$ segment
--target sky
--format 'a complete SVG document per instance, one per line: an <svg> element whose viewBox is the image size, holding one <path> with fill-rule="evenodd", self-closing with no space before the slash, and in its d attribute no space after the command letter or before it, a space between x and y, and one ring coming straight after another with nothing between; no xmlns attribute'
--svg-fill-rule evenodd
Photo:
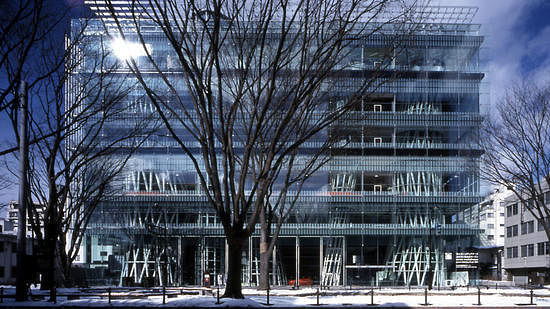
<svg viewBox="0 0 550 309"><path fill-rule="evenodd" d="M485 36L485 42L482 52L486 67L484 69L486 73L485 84L488 84L488 99L486 103L494 106L503 96L507 88L525 80L532 80L542 83L550 81L550 1L546 0L433 0L434 4L443 6L452 5L477 6L479 10L473 21L482 25L481 34ZM490 111L489 107L486 112Z"/></svg>
<svg viewBox="0 0 550 309"><path fill-rule="evenodd" d="M480 7L473 22L482 24L481 34L485 36L485 42L482 52L485 74L483 99L485 99L482 112L486 114L491 112L491 106L495 106L503 96L507 88L519 82L530 80L542 83L550 81L550 0L432 0L433 5L447 6L454 5ZM0 204L17 198L17 188L0 193ZM2 122L0 128L3 132L10 130L9 124ZM82 0L64 0L68 3L75 4L84 2ZM0 139L5 139L5 134Z"/></svg>

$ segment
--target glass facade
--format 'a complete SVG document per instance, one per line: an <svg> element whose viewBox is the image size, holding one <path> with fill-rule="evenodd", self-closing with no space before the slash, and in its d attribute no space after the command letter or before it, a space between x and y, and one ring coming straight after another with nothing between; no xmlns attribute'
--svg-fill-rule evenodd
<svg viewBox="0 0 550 309"><path fill-rule="evenodd" d="M272 260L272 284L285 285L291 280L309 278L314 284L331 285L357 284L372 285L426 285L430 279L436 285L470 270L457 268L454 259L457 253L472 247L479 229L457 218L457 214L480 202L479 185L479 149L474 145L480 124L480 84L484 76L479 65L479 52L483 39L476 24L428 24L406 40L397 54L389 60L382 57L390 36L376 35L359 42L342 62L342 73L337 90L329 94L330 102L336 103L367 74L380 67L383 61L389 78L377 88L376 93L366 98L343 119L330 126L325 133L343 141L331 150L331 159L305 184L295 209L283 227ZM223 280L227 258L223 230L205 196L192 162L162 126L138 150L129 161L122 178L116 185L121 193L104 201L92 217L78 262L96 269L87 276L91 284L109 282L124 285L142 284L200 284L204 273L209 272L215 280ZM124 42L114 42L106 36L101 22L91 19L87 26L87 42L82 45L82 63L71 82L70 91L86 85L78 85L78 74L98 74L93 52L99 53L106 44L122 44L122 50L134 50L132 55L110 53L103 64L111 66L125 57L133 57L144 72L151 68L141 45L129 30ZM136 79L127 70L116 71L130 90L125 100L126 111L104 130L106 141L117 132L145 123L156 111ZM178 81L178 65L159 29L147 25L145 34L146 48L163 71L172 72L181 101L190 100L183 80ZM243 283L253 285L258 282L259 238L254 234L242 255ZM193 148L193 140L182 127L175 127L176 133ZM322 135L306 143L305 147L318 148L324 141ZM151 85L162 84L153 72L145 76ZM73 31L78 31L79 23L75 22Z"/></svg>

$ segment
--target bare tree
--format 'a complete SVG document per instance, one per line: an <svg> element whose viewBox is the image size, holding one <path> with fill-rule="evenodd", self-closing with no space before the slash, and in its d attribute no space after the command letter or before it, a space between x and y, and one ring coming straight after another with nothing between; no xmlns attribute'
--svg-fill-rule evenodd
<svg viewBox="0 0 550 309"><path fill-rule="evenodd" d="M19 140L17 129L18 110L17 105L17 91L22 81L26 81L30 88L36 87L41 82L57 72L63 66L66 59L60 58L58 63L53 63L46 69L36 70L44 51L53 52L60 55L64 46L64 37L71 17L77 17L72 15L72 11L77 7L61 2L53 2L42 0L15 0L0 2L0 70L2 78L0 80L0 112L4 112L14 128L15 140ZM5 155L17 151L19 147L8 142L0 151L0 155ZM46 136L32 136L30 144L51 136L57 132L48 132ZM46 45L50 49L45 49Z"/></svg>
<svg viewBox="0 0 550 309"><path fill-rule="evenodd" d="M16 91L22 79L26 80L31 86L58 68L52 67L50 71L39 74L33 69L37 55L45 42L53 38L52 33L66 21L70 8L62 6L56 6L54 10L51 6L47 6L43 0L18 0L0 2L0 69L3 74L3 78L0 84L0 112L12 108L11 114L16 113L17 109L13 107L16 101ZM63 45L63 38L57 40L60 49ZM11 116L15 121L18 117Z"/></svg>
<svg viewBox="0 0 550 309"><path fill-rule="evenodd" d="M241 254L245 242L254 231L258 219L275 212L270 201L274 190L280 200L286 199L286 190L302 183L322 162L304 160L300 152L304 143L323 136L329 126L351 110L383 80L376 73L368 74L353 84L346 84L340 74L361 61L352 52L360 41L384 32L384 25L395 22L391 32L397 37L405 31L399 27L408 14L385 15L385 23L379 23L379 17L387 12L391 1L380 0L268 1L240 1L214 0L208 1L152 0L132 1L131 12L120 15L110 0L97 1L107 5L111 13L105 26L113 39L128 45L141 43L140 51L147 58L146 69L133 58L125 59L129 69L138 79L169 132L192 162L208 200L222 223L228 244L227 286L223 297L242 298L240 278ZM152 39L158 40L159 34L169 51L150 49ZM380 54L380 66L391 61L392 52L390 47ZM161 82L153 83L148 77L152 70ZM143 26L157 27L161 33L153 33ZM338 91L346 91L346 97L330 95ZM280 210L289 208L281 204Z"/></svg>
<svg viewBox="0 0 550 309"><path fill-rule="evenodd" d="M128 126L123 130L119 129L117 123L132 117L128 110L129 106L125 100L128 94L137 85L122 74L115 74L119 68L108 50L102 49L101 43L96 49L91 37L84 35L89 26L86 21L79 22L74 20L71 34L66 36L64 46L58 46L59 40L42 40L34 47L36 55L33 61L35 73L40 77L30 87L30 139L35 141L29 147L30 172L29 177L31 199L41 207L31 208L29 221L32 227L39 257L41 257L42 289L71 284L70 275L71 266L77 255L87 226L97 205L121 190L119 177L126 163L133 153L154 129L154 124L145 113L141 119L133 119L134 126Z"/></svg>
<svg viewBox="0 0 550 309"><path fill-rule="evenodd" d="M550 86L538 86L534 83L526 83L510 88L503 99L499 101L493 113L486 120L482 129L481 146L484 151L482 159L482 176L491 183L507 187L521 203L526 210L543 226L548 237L550 237L550 228L547 221L550 216L550 210L545 203L543 194L549 190L550 178Z"/></svg>

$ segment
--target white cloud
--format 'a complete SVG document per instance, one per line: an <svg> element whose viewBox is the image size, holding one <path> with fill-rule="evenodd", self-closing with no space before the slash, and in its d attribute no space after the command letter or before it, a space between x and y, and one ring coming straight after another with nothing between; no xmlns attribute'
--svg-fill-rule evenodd
<svg viewBox="0 0 550 309"><path fill-rule="evenodd" d="M524 20L531 9L536 9L537 1L497 0L434 0L431 4L446 6L452 5L463 6L477 6L479 10L473 21L482 25L481 34L485 36L485 42L482 52L486 67L484 69L487 74L486 82L490 82L490 105L496 104L509 86L526 78L541 79L548 81L548 74L550 70L550 46L547 41L550 36L550 29L545 29L533 38L521 32L522 28L517 25ZM521 66L522 60L527 57L535 57L542 60L540 64L524 74Z"/></svg>

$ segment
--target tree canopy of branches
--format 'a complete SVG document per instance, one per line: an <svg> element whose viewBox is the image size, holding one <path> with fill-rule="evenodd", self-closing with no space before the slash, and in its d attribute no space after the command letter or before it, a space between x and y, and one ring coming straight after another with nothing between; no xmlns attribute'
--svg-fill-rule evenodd
<svg viewBox="0 0 550 309"><path fill-rule="evenodd" d="M3 18L19 16L20 20L13 20L13 25L4 21L2 35L8 37L2 46L2 63L7 83L3 83L1 108L13 123L14 135L18 136L17 120L16 87L22 80L28 80L29 118L28 128L30 144L29 149L29 200L27 205L39 205L29 208L29 222L32 227L37 253L39 270L42 274L42 288L72 284L69 275L72 263L76 257L91 215L98 204L119 190L116 185L119 175L133 152L153 129L154 125L146 116L124 130L117 130L116 123L127 116L127 106L123 101L136 84L128 81L124 74L114 74L119 68L119 64L109 61L110 51L94 48L85 33L88 27L87 19L74 20L71 34L69 31L69 6L56 11L41 1L14 1L4 7ZM8 153L17 148L8 146L3 153ZM119 151L123 145L125 152Z"/></svg>
<svg viewBox="0 0 550 309"><path fill-rule="evenodd" d="M41 81L60 69L61 62L45 71L35 71L36 62L42 51L47 50L54 51L63 49L63 36L54 36L56 32L63 28L67 21L70 8L60 5L50 6L43 0L17 0L15 1L1 1L0 6L0 70L2 78L0 80L0 110L8 114L14 128L17 124L17 91L22 80L26 81L31 88ZM1 155L18 150L17 147L9 147L0 151Z"/></svg>
<svg viewBox="0 0 550 309"><path fill-rule="evenodd" d="M338 77L338 72L344 72L353 65L352 51L361 41L382 33L384 25L393 24L392 33L401 33L399 27L408 14L398 14L380 23L378 18L388 11L389 0L259 1L209 0L205 1L181 0L152 0L132 1L131 13L119 16L111 0L97 0L109 7L111 14L106 28L113 39L132 44L141 43L140 51L145 55L147 70L133 58L125 59L129 69L137 78L167 129L194 166L206 196L221 221L228 244L227 286L224 297L241 298L241 253L246 240L254 231L259 218L274 213L272 206L266 213L266 206L285 199L288 188L297 189L324 161L322 152L312 156L304 156L302 150L307 141L316 141L324 145L330 140L327 129L374 89L379 81L376 74L371 74L350 85ZM169 50L150 48L153 35L159 36ZM381 62L389 63L393 50L389 43ZM286 207L281 203L279 218L284 221ZM151 34L144 26L155 26L160 33ZM157 79L149 78L152 70ZM263 255L268 245L264 242ZM347 93L339 97L335 93Z"/></svg>
<svg viewBox="0 0 550 309"><path fill-rule="evenodd" d="M542 87L533 83L529 84L525 83L512 87L496 107L496 111L486 121L482 129L481 146L484 151L482 174L485 179L494 184L504 186L511 190L524 207L528 211L544 226L546 234L550 237L550 228L545 220L550 217L550 210L545 203L543 193L549 190L550 178L550 87L546 86Z"/></svg>

